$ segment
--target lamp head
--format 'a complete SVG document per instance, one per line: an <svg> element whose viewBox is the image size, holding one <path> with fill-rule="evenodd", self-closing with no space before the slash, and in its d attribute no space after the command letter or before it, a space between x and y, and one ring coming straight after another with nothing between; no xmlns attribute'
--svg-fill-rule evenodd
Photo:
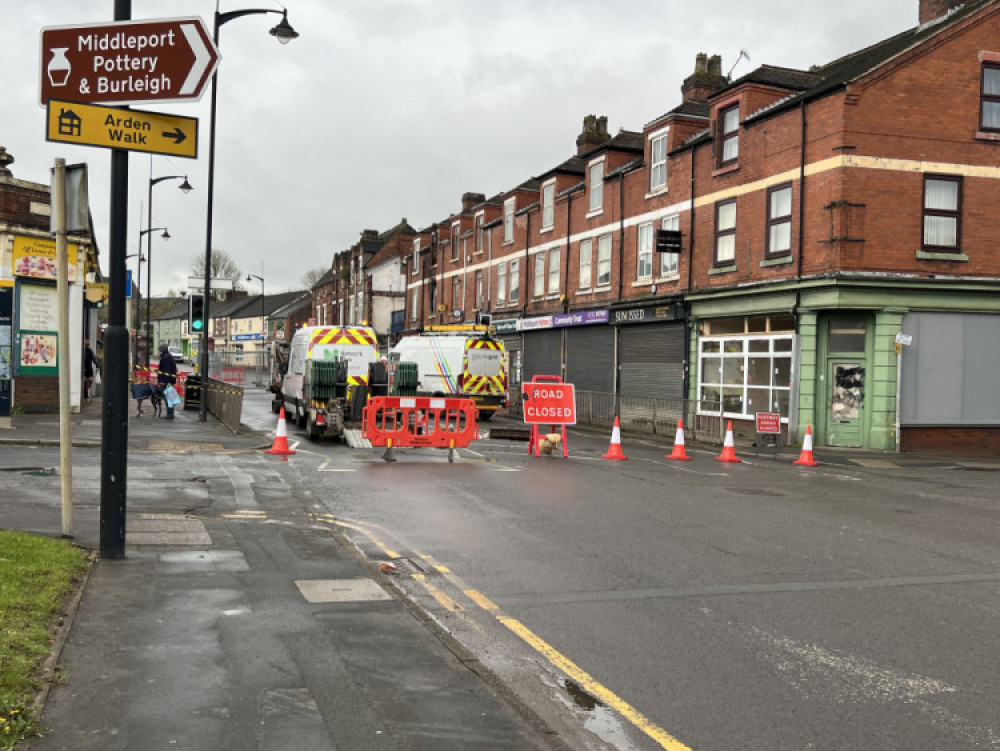
<svg viewBox="0 0 1000 751"><path fill-rule="evenodd" d="M171 239L171 236L166 228L165 228L161 234L161 238L167 240Z"/></svg>
<svg viewBox="0 0 1000 751"><path fill-rule="evenodd" d="M186 194L192 191L193 188L188 181L186 175L182 184L178 187L182 192Z"/></svg>
<svg viewBox="0 0 1000 751"><path fill-rule="evenodd" d="M273 36L282 44L286 44L300 35L290 25L287 20L287 10L283 10L282 15L282 20L268 32Z"/></svg>

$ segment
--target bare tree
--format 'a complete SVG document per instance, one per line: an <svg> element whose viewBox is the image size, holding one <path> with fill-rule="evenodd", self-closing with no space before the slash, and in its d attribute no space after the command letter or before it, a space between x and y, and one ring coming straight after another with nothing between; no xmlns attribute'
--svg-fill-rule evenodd
<svg viewBox="0 0 1000 751"><path fill-rule="evenodd" d="M311 289L330 269L319 267L307 271L302 278L301 283L306 290Z"/></svg>
<svg viewBox="0 0 1000 751"><path fill-rule="evenodd" d="M244 276L236 262L225 250L213 249L211 255L211 279L227 279L232 280L235 289L241 289ZM205 277L205 259L203 253L192 258L191 275L200 279Z"/></svg>

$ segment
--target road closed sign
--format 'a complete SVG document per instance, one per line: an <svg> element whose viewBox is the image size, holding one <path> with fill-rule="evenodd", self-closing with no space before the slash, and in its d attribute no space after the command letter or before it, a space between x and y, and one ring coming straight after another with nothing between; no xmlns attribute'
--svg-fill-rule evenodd
<svg viewBox="0 0 1000 751"><path fill-rule="evenodd" d="M558 382L536 382L523 383L523 403L524 423L529 424L551 424L572 425L576 423L575 393L573 384Z"/></svg>

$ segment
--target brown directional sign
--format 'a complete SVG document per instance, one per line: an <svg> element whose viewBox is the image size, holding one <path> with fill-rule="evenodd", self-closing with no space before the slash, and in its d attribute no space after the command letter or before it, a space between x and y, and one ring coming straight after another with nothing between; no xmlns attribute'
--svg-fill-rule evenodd
<svg viewBox="0 0 1000 751"><path fill-rule="evenodd" d="M43 107L50 98L86 103L127 104L141 102L191 101L200 98L219 60L219 54L201 18L192 17L121 22L70 27L51 27L43 29L41 34L40 101Z"/></svg>

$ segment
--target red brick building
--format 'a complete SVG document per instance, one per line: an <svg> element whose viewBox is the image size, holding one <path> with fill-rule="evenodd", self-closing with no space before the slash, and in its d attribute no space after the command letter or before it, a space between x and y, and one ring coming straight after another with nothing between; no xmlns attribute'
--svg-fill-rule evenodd
<svg viewBox="0 0 1000 751"><path fill-rule="evenodd" d="M528 379L535 373L559 374L582 391L614 394L623 416L634 400L654 398L680 404L685 415L718 415L751 432L755 412L778 412L793 441L811 424L820 445L912 450L1000 451L1000 399L994 374L1000 365L1000 262L994 218L1000 203L1000 1L986 0L964 3L922 0L913 7L921 25L825 65L802 71L765 65L732 82L722 75L720 58L700 56L677 105L639 130L608 134L606 118L586 117L575 155L487 202L463 201L462 211L418 233L407 270L407 328L489 314L512 353L511 374Z"/></svg>

